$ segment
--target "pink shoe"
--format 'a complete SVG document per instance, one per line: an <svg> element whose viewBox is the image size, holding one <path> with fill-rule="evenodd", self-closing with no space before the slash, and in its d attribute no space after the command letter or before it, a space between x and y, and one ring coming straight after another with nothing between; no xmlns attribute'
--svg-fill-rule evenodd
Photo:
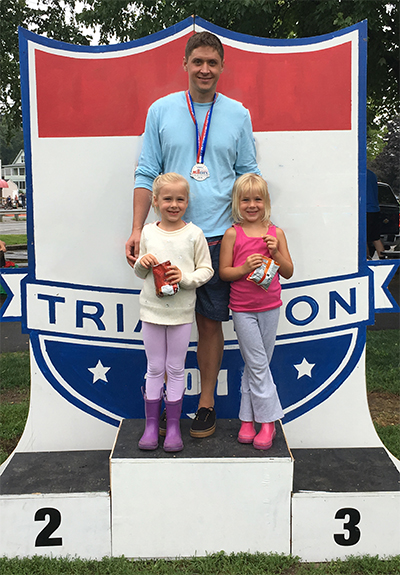
<svg viewBox="0 0 400 575"><path fill-rule="evenodd" d="M243 422L242 421L240 430L238 436L238 442L246 444L253 443L253 441L256 435L256 430L255 430L253 422Z"/></svg>
<svg viewBox="0 0 400 575"><path fill-rule="evenodd" d="M269 423L262 423L260 432L255 436L253 443L254 448L262 450L268 450L272 445L273 440L276 434L275 426L275 422Z"/></svg>

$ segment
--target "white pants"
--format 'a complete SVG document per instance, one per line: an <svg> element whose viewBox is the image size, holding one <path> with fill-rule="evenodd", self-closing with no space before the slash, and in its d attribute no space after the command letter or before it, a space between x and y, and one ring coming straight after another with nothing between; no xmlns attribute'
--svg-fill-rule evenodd
<svg viewBox="0 0 400 575"><path fill-rule="evenodd" d="M239 416L240 421L254 421L261 423L273 422L284 417L282 408L269 366L274 348L280 310L277 308L272 310L261 312L232 312L235 330L237 334L240 349L245 365L241 385L241 402Z"/></svg>

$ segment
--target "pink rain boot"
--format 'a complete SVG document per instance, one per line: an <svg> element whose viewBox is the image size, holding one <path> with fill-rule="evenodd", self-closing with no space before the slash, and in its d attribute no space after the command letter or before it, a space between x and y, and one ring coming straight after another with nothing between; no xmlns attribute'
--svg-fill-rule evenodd
<svg viewBox="0 0 400 575"><path fill-rule="evenodd" d="M169 401L165 398L166 414L166 435L163 448L167 452L177 452L182 450L184 445L182 440L180 426L180 420L182 408L183 394L181 399L173 402Z"/></svg>
<svg viewBox="0 0 400 575"><path fill-rule="evenodd" d="M161 398L154 400L148 400L146 395L142 388L145 405L146 427L143 435L139 441L138 447L143 450L154 450L158 448L159 426L159 421L161 406Z"/></svg>
<svg viewBox="0 0 400 575"><path fill-rule="evenodd" d="M260 432L255 436L253 443L254 448L262 450L268 450L272 445L273 440L276 434L275 426L275 422L269 423L262 423Z"/></svg>
<svg viewBox="0 0 400 575"><path fill-rule="evenodd" d="M254 427L253 421L249 422L243 421L241 423L241 427L238 434L238 438L237 438L240 443L248 444L253 443L253 441L256 435L256 431Z"/></svg>

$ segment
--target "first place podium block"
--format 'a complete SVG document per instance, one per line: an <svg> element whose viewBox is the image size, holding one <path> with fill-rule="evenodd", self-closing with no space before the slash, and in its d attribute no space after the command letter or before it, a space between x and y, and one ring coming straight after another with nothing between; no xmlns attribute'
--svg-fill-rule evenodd
<svg viewBox="0 0 400 575"><path fill-rule="evenodd" d="M111 458L112 514L112 554L138 558L204 555L222 550L226 552L263 552L290 553L290 512L293 477L293 462L281 425L277 423L277 435L270 451L257 451L250 445L241 445L236 441L240 423L236 420L218 420L216 434L200 441L191 438L189 434L190 420L182 420L181 425L185 448L179 453L164 453L161 440L157 451L140 451L137 445L144 428L144 420L123 420Z"/></svg>

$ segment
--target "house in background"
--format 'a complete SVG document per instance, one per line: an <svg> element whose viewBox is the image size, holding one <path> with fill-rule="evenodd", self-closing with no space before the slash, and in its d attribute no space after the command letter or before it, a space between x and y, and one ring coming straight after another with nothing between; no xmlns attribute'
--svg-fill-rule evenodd
<svg viewBox="0 0 400 575"><path fill-rule="evenodd" d="M22 193L25 194L26 187L25 172L25 160L24 151L25 150L21 149L14 161L10 164L2 166L1 171L1 175L2 179L8 181L10 180L15 183L18 189L17 191L12 191L8 188L2 188L3 197L7 197L9 195L13 196L15 193L20 194Z"/></svg>

